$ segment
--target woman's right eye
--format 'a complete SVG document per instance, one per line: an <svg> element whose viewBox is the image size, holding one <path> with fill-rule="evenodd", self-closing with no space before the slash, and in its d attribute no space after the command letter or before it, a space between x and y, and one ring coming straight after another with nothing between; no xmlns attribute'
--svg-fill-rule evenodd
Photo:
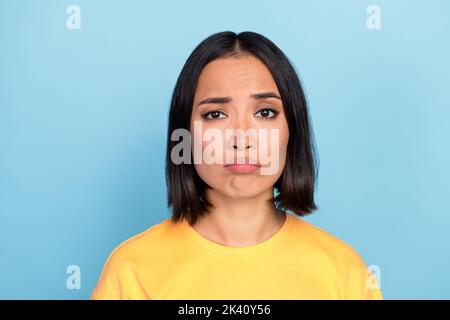
<svg viewBox="0 0 450 320"><path fill-rule="evenodd" d="M220 111L214 110L216 111L211 111L204 114L202 114L202 117L208 120L211 120L220 119L220 115L226 116L225 115L222 111Z"/></svg>

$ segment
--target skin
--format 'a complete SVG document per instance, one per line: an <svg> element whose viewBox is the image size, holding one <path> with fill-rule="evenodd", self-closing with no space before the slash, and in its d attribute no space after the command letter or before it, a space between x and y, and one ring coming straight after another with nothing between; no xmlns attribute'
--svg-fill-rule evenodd
<svg viewBox="0 0 450 320"><path fill-rule="evenodd" d="M251 144L249 139L244 140L246 144L237 146L234 138L225 139L225 129L279 129L279 141L276 145L276 150L272 150L269 145L265 151L270 155L274 152L279 153L279 163L277 173L270 175L261 175L259 170L254 173L235 173L224 167L225 157L222 163L206 164L194 164L198 174L213 189L208 189L206 196L214 206L210 213L200 218L192 227L205 238L223 245L237 247L253 245L269 238L280 229L285 221L285 214L274 209L267 200L272 197L275 183L282 173L285 163L289 132L282 101L273 97L258 99L249 97L253 94L271 92L280 97L277 86L268 68L258 59L250 54L237 57L231 57L216 59L205 66L200 76L196 90L191 118L191 132L193 139L197 139L194 135L194 121L201 121L203 132L209 128L219 129L224 138L219 155L224 157L225 149L230 148L237 152L235 156L248 156L250 148L260 148L260 141ZM198 103L212 97L229 97L232 101L217 103ZM206 141L200 137L203 150L212 141Z"/></svg>

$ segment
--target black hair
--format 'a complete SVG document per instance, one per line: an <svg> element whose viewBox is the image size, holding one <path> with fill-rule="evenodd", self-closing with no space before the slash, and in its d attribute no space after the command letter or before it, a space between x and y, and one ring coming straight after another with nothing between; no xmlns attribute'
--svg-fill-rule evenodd
<svg viewBox="0 0 450 320"><path fill-rule="evenodd" d="M268 67L279 90L288 125L289 135L285 166L281 175L274 185L276 195L270 200L275 208L285 211L287 210L301 216L311 213L318 208L314 202L314 191L317 174L318 159L315 151L314 138L308 112L307 103L297 72L287 56L271 41L262 35L254 32L242 32L238 34L230 31L224 31L209 36L198 45L190 55L185 63L177 80L173 93L169 112L166 160L167 203L172 212L172 219L175 223L185 217L193 225L199 216L207 213L212 206L206 197L206 189L210 187L199 177L192 161L188 163L174 164L171 159L171 151L177 142L171 140L172 132L177 129L181 128L189 130L194 98L199 76L204 67L214 59L252 54Z"/></svg>

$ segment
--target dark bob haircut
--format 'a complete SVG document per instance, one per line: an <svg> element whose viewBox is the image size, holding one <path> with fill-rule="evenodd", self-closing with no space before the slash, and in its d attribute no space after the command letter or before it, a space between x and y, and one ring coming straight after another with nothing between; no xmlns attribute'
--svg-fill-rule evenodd
<svg viewBox="0 0 450 320"><path fill-rule="evenodd" d="M230 31L215 33L208 37L197 46L188 58L177 80L172 97L168 122L168 131L166 161L166 178L168 198L168 206L172 212L172 219L175 223L185 217L191 225L196 222L198 217L209 212L209 208L213 207L206 197L206 189L210 188L198 175L193 163L174 164L171 160L171 150L179 142L171 140L172 132L176 129L181 128L189 130L194 97L199 76L203 68L214 59L229 57L237 57L250 54L262 61L269 69L280 93L288 125L289 133L285 167L281 175L274 185L276 196L269 200L274 207L283 211L290 211L297 215L302 216L311 213L317 209L314 199L314 189L317 176L317 161L314 143L314 138L307 108L307 102L298 76L288 57L271 41L258 33L250 32L235 33Z"/></svg>

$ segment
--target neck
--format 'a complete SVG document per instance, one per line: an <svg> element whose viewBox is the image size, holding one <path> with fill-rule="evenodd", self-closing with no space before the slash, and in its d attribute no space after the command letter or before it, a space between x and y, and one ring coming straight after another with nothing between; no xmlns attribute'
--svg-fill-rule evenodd
<svg viewBox="0 0 450 320"><path fill-rule="evenodd" d="M208 199L214 206L209 213L199 218L193 227L206 238L224 245L237 247L253 245L269 238L280 229L284 222L285 215L273 207L273 206L268 200L272 198L273 194L273 188L270 188L254 197L248 198L234 198L226 196L213 189L208 189L206 195Z"/></svg>

